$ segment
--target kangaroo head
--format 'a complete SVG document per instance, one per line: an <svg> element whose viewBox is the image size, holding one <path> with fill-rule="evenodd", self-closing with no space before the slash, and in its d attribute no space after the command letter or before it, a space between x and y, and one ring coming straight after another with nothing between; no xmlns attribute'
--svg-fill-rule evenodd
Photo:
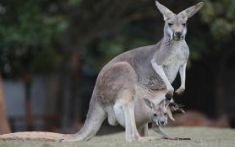
<svg viewBox="0 0 235 147"><path fill-rule="evenodd" d="M154 101L146 98L144 99L146 104L151 110L151 115L150 113L151 119L151 121L157 125L160 126L166 125L168 121L168 117L167 108L168 107L166 103L166 100L165 99L160 102L161 103L155 104Z"/></svg>
<svg viewBox="0 0 235 147"><path fill-rule="evenodd" d="M199 3L184 10L177 14L174 13L166 7L161 4L157 1L155 1L157 7L162 14L164 18L165 23L164 30L164 35L168 37L172 40L176 40L178 41L184 39L186 39L185 38L187 31L187 20L195 14L201 9L204 4L203 2L199 2Z"/></svg>

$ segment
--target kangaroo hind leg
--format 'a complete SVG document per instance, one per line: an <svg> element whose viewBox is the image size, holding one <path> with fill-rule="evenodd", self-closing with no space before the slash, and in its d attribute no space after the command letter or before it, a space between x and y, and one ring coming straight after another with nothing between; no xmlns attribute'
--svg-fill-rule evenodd
<svg viewBox="0 0 235 147"><path fill-rule="evenodd" d="M125 128L125 132L126 140L130 142L139 140L140 138L140 136L137 130L136 125L134 111L134 95L132 91L126 90L122 90L124 91L121 91L118 97L118 101L116 102L115 106L114 106L117 111L118 109L121 110L124 117L123 117L124 119L122 123ZM116 113L118 111L114 112ZM119 117L121 117L120 114Z"/></svg>
<svg viewBox="0 0 235 147"><path fill-rule="evenodd" d="M111 126L115 126L118 125L118 122L117 122L115 114L113 109L115 109L111 106L108 106L106 109L108 117L108 122Z"/></svg>

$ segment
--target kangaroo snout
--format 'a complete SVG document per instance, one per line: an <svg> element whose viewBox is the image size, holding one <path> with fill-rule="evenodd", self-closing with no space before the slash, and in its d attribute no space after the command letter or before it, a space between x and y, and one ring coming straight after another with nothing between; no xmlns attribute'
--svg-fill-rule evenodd
<svg viewBox="0 0 235 147"><path fill-rule="evenodd" d="M160 118L157 123L158 123L158 126L163 126L167 124L167 118Z"/></svg>
<svg viewBox="0 0 235 147"><path fill-rule="evenodd" d="M165 123L165 121L159 121L159 124L163 126Z"/></svg>
<svg viewBox="0 0 235 147"><path fill-rule="evenodd" d="M174 34L174 38L177 40L183 39L183 33L181 32L175 32Z"/></svg>
<svg viewBox="0 0 235 147"><path fill-rule="evenodd" d="M182 32L175 32L175 36L179 38L182 36Z"/></svg>

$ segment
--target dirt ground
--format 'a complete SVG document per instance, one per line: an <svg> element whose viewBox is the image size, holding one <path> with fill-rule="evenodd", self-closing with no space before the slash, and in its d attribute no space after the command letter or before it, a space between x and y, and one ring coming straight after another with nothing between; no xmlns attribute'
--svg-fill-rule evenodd
<svg viewBox="0 0 235 147"><path fill-rule="evenodd" d="M108 135L97 136L86 142L64 143L50 141L34 140L0 140L0 147L131 147L187 147L235 147L235 130L231 129L226 129L204 128L194 128L178 127L176 128L165 128L164 130L170 135L180 137L189 137L192 139L190 140L178 141L161 139L161 136L151 131L149 135L157 138L152 141L129 143L126 142L124 136L124 132Z"/></svg>

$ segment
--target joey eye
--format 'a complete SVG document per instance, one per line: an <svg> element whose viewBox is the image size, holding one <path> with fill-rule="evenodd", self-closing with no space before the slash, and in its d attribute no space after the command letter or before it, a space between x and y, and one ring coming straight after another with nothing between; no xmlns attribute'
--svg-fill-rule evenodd
<svg viewBox="0 0 235 147"><path fill-rule="evenodd" d="M173 24L172 23L168 23L168 26L172 26Z"/></svg>
<svg viewBox="0 0 235 147"><path fill-rule="evenodd" d="M184 26L186 26L186 23L181 24Z"/></svg>
<svg viewBox="0 0 235 147"><path fill-rule="evenodd" d="M155 117L157 117L157 114L155 113L152 115Z"/></svg>

